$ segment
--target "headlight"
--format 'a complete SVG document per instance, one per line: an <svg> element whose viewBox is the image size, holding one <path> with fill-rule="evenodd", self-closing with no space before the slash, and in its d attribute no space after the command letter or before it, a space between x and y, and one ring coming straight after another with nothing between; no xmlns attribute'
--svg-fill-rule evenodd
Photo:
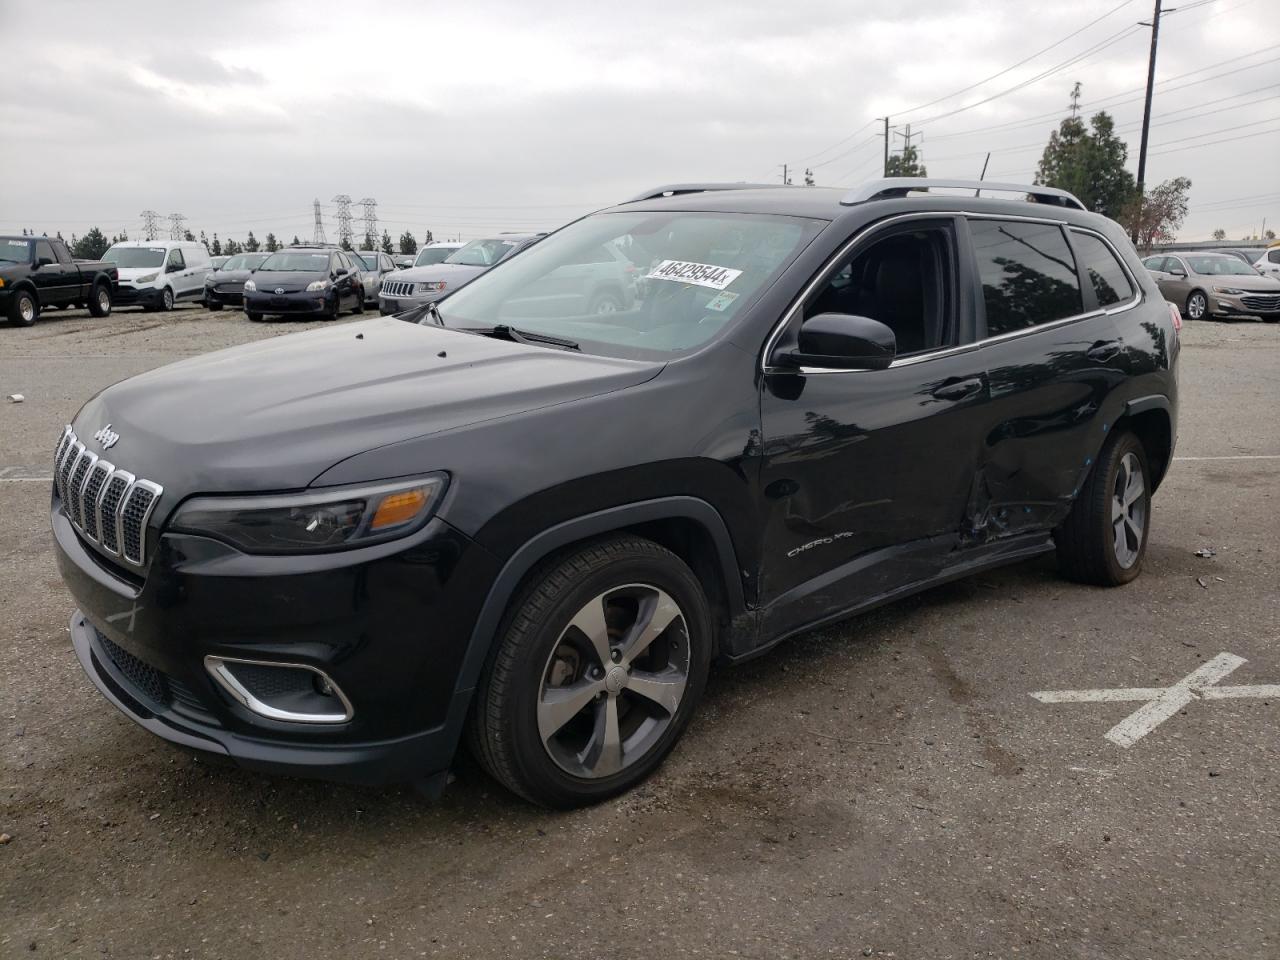
<svg viewBox="0 0 1280 960"><path fill-rule="evenodd" d="M326 552L391 540L419 530L432 515L446 483L443 474L416 480L284 495L229 497L195 497L181 506L170 525L173 530L208 536L231 543L245 552L257 554L286 554Z"/></svg>
<svg viewBox="0 0 1280 960"><path fill-rule="evenodd" d="M441 292L445 290L446 286L446 282L442 281L432 281L428 282L421 282L416 285L416 292L421 293Z"/></svg>
<svg viewBox="0 0 1280 960"><path fill-rule="evenodd" d="M158 277L158 273L154 273L139 277L134 281L137 283L147 283L155 281Z"/></svg>
<svg viewBox="0 0 1280 960"><path fill-rule="evenodd" d="M1245 291L1237 288L1229 287L1218 287L1216 286L1213 288L1215 293L1226 295L1242 295Z"/></svg>
<svg viewBox="0 0 1280 960"><path fill-rule="evenodd" d="M252 279L247 279L243 286L243 290L252 292L256 292L257 289L256 284Z"/></svg>
<svg viewBox="0 0 1280 960"><path fill-rule="evenodd" d="M318 292L327 289L330 285L330 281L326 280L318 280L310 283L306 288L306 292Z"/></svg>

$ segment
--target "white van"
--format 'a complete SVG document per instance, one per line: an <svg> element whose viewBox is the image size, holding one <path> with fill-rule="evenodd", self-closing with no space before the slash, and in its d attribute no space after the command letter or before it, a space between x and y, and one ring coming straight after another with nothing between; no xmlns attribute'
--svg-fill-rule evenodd
<svg viewBox="0 0 1280 960"><path fill-rule="evenodd" d="M116 243L107 250L102 259L116 264L119 271L119 281L115 301L116 306L141 305L148 310L168 310L181 300L200 300L203 296L205 278L212 268L210 254L201 242L156 240L152 241L127 241Z"/></svg>
<svg viewBox="0 0 1280 960"><path fill-rule="evenodd" d="M1273 245L1264 251L1253 265L1258 272L1265 276L1280 279L1280 245Z"/></svg>

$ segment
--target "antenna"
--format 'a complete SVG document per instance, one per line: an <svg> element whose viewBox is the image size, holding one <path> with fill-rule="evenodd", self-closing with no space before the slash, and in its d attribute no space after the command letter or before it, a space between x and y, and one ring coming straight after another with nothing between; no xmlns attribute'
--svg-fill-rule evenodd
<svg viewBox="0 0 1280 960"><path fill-rule="evenodd" d="M345 246L351 246L352 230L351 225L352 215L350 210L351 200L350 196L346 194L339 194L332 199L338 206L336 216L339 226L339 243Z"/></svg>
<svg viewBox="0 0 1280 960"><path fill-rule="evenodd" d="M183 214L173 213L168 216L170 227L170 240L178 241L183 239L184 235L183 224L186 218Z"/></svg>
<svg viewBox="0 0 1280 960"><path fill-rule="evenodd" d="M145 239L149 241L156 239L160 217L154 210L147 209L141 212L140 216L143 220L143 231L145 235Z"/></svg>
<svg viewBox="0 0 1280 960"><path fill-rule="evenodd" d="M365 226L365 236L375 249L377 245L377 222L376 209L377 201L369 197L356 201L364 207L363 217Z"/></svg>
<svg viewBox="0 0 1280 960"><path fill-rule="evenodd" d="M320 201L316 198L313 203L314 211L314 226L313 243L320 245L326 244L327 240L323 225Z"/></svg>

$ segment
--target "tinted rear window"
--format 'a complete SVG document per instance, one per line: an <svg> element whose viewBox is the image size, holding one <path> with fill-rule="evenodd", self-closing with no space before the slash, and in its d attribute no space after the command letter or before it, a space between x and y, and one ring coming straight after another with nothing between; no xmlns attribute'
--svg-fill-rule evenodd
<svg viewBox="0 0 1280 960"><path fill-rule="evenodd" d="M1130 300L1135 292L1124 269L1109 246L1095 235L1072 230L1073 244L1096 295L1099 308Z"/></svg>
<svg viewBox="0 0 1280 960"><path fill-rule="evenodd" d="M970 222L976 260L985 301L988 337L1029 328L1082 313L1082 302L1073 255L1059 226L1048 224L990 220Z"/></svg>

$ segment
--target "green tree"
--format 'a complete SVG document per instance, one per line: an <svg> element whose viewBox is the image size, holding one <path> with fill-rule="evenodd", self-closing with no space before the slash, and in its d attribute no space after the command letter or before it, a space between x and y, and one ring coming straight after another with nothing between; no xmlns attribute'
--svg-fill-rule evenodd
<svg viewBox="0 0 1280 960"><path fill-rule="evenodd" d="M926 167L919 160L917 148L913 145L907 144L901 154L890 156L886 169L886 176L891 177L927 177Z"/></svg>
<svg viewBox="0 0 1280 960"><path fill-rule="evenodd" d="M72 253L75 258L90 260L99 260L108 248L109 244L107 239L97 226L92 226L84 236L73 242Z"/></svg>
<svg viewBox="0 0 1280 960"><path fill-rule="evenodd" d="M223 250L222 245L215 231L213 239L209 248L212 255L219 256L223 254Z"/></svg>
<svg viewBox="0 0 1280 960"><path fill-rule="evenodd" d="M264 248L266 252L273 253L280 249L280 245L273 232L268 232L265 241Z"/></svg>
<svg viewBox="0 0 1280 960"><path fill-rule="evenodd" d="M344 237L340 243L341 248L346 251L351 252L353 249L349 238Z"/></svg>
<svg viewBox="0 0 1280 960"><path fill-rule="evenodd" d="M1128 147L1115 133L1114 120L1104 110L1093 116L1088 127L1075 113L1079 92L1078 83L1073 94L1072 115L1064 119L1057 130L1052 132L1038 165L1035 183L1065 190L1074 194L1089 210L1114 218L1119 217L1133 197L1136 187L1135 179L1125 168Z"/></svg>
<svg viewBox="0 0 1280 960"><path fill-rule="evenodd" d="M234 239L228 238L223 245L223 254L231 256L244 252L244 247Z"/></svg>
<svg viewBox="0 0 1280 960"><path fill-rule="evenodd" d="M381 239L380 247L381 251L388 254L392 254L394 250L393 244L388 232L384 228L384 232Z"/></svg>
<svg viewBox="0 0 1280 960"><path fill-rule="evenodd" d="M418 245L416 240L410 231L406 231L399 237L399 253L405 255L412 255L416 254Z"/></svg>
<svg viewBox="0 0 1280 960"><path fill-rule="evenodd" d="M376 243L374 235L366 233L363 238L360 249L367 251L371 251L376 249Z"/></svg>
<svg viewBox="0 0 1280 960"><path fill-rule="evenodd" d="M1226 239L1226 231L1221 228L1213 230L1212 237L1215 241L1221 241Z"/></svg>
<svg viewBox="0 0 1280 960"><path fill-rule="evenodd" d="M434 242L433 232L430 230L426 230L424 237L424 245L429 245Z"/></svg>
<svg viewBox="0 0 1280 960"><path fill-rule="evenodd" d="M1139 249L1147 249L1153 246L1173 242L1189 210L1188 192L1192 184L1190 178L1177 177L1163 182L1148 192L1145 198L1133 197L1122 213L1121 221Z"/></svg>
<svg viewBox="0 0 1280 960"><path fill-rule="evenodd" d="M247 234L247 239L243 247L245 252L258 252L260 248L259 242L256 238L251 230Z"/></svg>
<svg viewBox="0 0 1280 960"><path fill-rule="evenodd" d="M194 242L196 239L195 235L188 229L184 231L184 235L183 240L190 242Z"/></svg>
<svg viewBox="0 0 1280 960"><path fill-rule="evenodd" d="M293 237L292 242L291 240L292 245L297 246L301 244L299 237L295 234Z"/></svg>
<svg viewBox="0 0 1280 960"><path fill-rule="evenodd" d="M1268 241L1274 241L1276 238L1276 233L1274 229L1269 229L1264 232L1264 239Z"/></svg>

